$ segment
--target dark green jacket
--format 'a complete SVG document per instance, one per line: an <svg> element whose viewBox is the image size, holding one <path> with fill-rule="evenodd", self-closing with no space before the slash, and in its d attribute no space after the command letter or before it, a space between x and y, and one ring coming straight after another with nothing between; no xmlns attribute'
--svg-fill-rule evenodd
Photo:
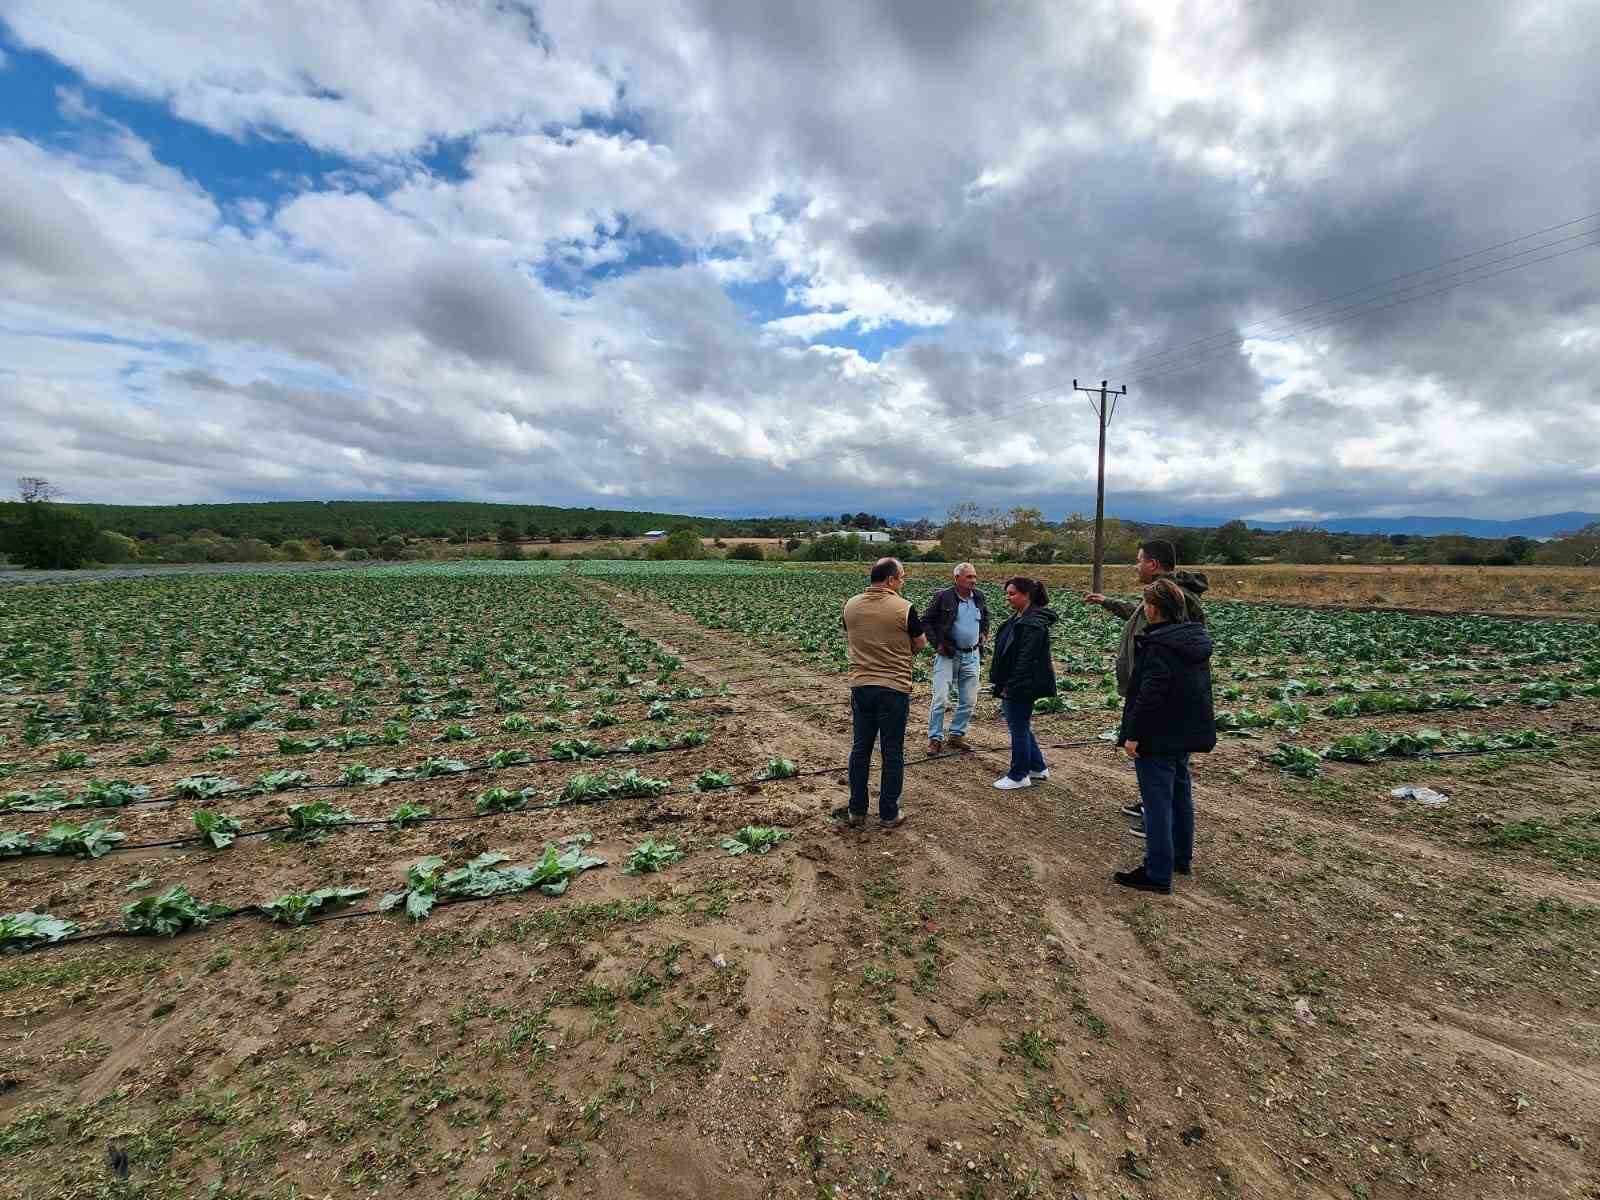
<svg viewBox="0 0 1600 1200"><path fill-rule="evenodd" d="M1142 601L1129 602L1114 600L1108 597L1103 608L1125 621L1115 663L1117 694L1126 697L1134 669L1135 639L1144 632L1147 623ZM1207 620L1199 598L1208 588L1207 577L1202 573L1192 573L1181 570L1156 577L1173 579L1184 593L1186 605L1185 620L1203 623Z"/></svg>

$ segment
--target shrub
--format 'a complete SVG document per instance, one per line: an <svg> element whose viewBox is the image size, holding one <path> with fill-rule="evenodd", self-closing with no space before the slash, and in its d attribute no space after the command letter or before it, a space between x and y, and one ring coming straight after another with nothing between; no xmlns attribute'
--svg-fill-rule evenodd
<svg viewBox="0 0 1600 1200"><path fill-rule="evenodd" d="M89 557L92 561L110 564L122 563L139 558L139 543L123 534L114 531L102 530L97 535L91 548Z"/></svg>
<svg viewBox="0 0 1600 1200"><path fill-rule="evenodd" d="M98 538L98 531L92 520L77 511L42 500L5 504L0 515L0 549L14 562L25 567L48 569L75 569L88 561Z"/></svg>
<svg viewBox="0 0 1600 1200"><path fill-rule="evenodd" d="M763 561L765 556L761 547L751 542L742 542L735 545L727 555L727 559L736 560Z"/></svg>
<svg viewBox="0 0 1600 1200"><path fill-rule="evenodd" d="M359 547L353 547L345 552L344 557L346 561L350 561L357 562L370 560L371 555L366 549Z"/></svg>
<svg viewBox="0 0 1600 1200"><path fill-rule="evenodd" d="M681 529L673 532L664 539L651 545L648 551L648 557L653 560L681 560L698 559L706 556L698 533L691 529Z"/></svg>

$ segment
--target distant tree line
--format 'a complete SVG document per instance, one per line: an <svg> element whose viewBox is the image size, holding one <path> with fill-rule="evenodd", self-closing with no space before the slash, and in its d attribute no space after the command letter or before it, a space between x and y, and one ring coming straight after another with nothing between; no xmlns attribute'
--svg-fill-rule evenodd
<svg viewBox="0 0 1600 1200"><path fill-rule="evenodd" d="M499 558L550 557L550 545L568 541L594 543L579 550L585 556L679 559L715 556L749 560L870 561L889 554L906 561L957 562L968 559L1042 564L1092 562L1093 521L1079 513L1048 522L1039 508L984 509L970 500L950 506L942 525L923 520L898 523L864 511L810 521L789 517L705 520L669 514L461 502L275 502L231 505L111 506L60 503L49 481L29 476L18 481L18 500L0 503L0 550L14 565L69 568L87 563L172 563L414 559L439 556L448 545L487 543ZM1109 562L1131 562L1139 542L1156 536L1172 541L1183 564L1244 564L1263 561L1313 565L1341 562L1512 566L1533 563L1600 567L1600 523L1548 540L1337 533L1310 526L1283 531L1256 530L1237 520L1212 528L1177 528L1107 518L1104 555ZM613 541L658 530L666 535L630 552ZM890 541L868 540L863 534L887 530ZM778 542L766 548L743 538Z"/></svg>
<svg viewBox="0 0 1600 1200"><path fill-rule="evenodd" d="M285 540L313 538L338 550L354 545L370 550L386 536L456 542L499 540L505 529L522 538L634 537L655 529L671 529L687 520L680 514L455 501L288 501L255 503L140 506L65 504L60 506L84 514L99 528L116 529L140 541L153 542L170 535L188 536L207 530L225 539L255 538L275 547ZM695 517L694 523L711 534L760 536L752 527L770 522Z"/></svg>

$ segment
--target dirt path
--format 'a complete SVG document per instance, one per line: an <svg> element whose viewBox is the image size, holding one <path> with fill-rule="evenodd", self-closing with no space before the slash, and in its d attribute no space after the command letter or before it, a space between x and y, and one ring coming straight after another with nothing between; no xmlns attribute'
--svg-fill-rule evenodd
<svg viewBox="0 0 1600 1200"><path fill-rule="evenodd" d="M850 1193L929 1194L958 1178L990 1196L1033 1185L1081 1195L1290 1196L1519 1194L1594 1196L1600 1063L1593 945L1563 962L1535 929L1529 967L1462 945L1478 908L1555 901L1592 908L1600 898L1592 884L1543 867L1508 870L1478 852L1346 822L1285 802L1268 776L1241 790L1234 770L1198 763L1196 800L1203 817L1196 873L1170 900L1120 893L1107 877L1140 855L1114 808L1135 795L1130 772L1106 752L1057 752L1050 785L1003 795L987 786L1004 762L996 734L980 732L992 752L916 764L907 774L908 825L895 834L840 835L815 847L834 890L813 928L827 942L832 985L805 1125L814 1182ZM695 658L697 669L746 689L780 674L829 715L800 716L782 693L731 702L780 742L841 762L849 745L841 679L771 662L763 652L660 607L611 593L618 618ZM911 728L920 729L926 699L918 695Z"/></svg>

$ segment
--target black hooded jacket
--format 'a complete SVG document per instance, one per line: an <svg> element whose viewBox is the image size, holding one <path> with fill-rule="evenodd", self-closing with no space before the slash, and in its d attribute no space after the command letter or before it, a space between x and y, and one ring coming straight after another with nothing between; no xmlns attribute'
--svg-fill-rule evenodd
<svg viewBox="0 0 1600 1200"><path fill-rule="evenodd" d="M991 692L997 697L1003 689L1010 700L1027 702L1058 694L1050 647L1050 629L1059 618L1050 607L1033 605L1006 621L996 634L995 647L990 667Z"/></svg>
<svg viewBox="0 0 1600 1200"><path fill-rule="evenodd" d="M1213 642L1205 626L1194 620L1154 625L1138 636L1133 671L1126 697L1117 742L1136 741L1139 754L1166 757L1215 749L1216 736L1210 664Z"/></svg>

